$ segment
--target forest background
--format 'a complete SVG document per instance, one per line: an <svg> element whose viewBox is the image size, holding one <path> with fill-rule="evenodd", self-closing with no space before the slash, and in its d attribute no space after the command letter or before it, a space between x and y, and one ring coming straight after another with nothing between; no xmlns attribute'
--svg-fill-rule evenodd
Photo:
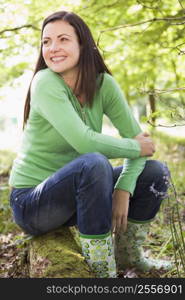
<svg viewBox="0 0 185 300"><path fill-rule="evenodd" d="M134 270L130 270L119 276L132 277L185 277L185 271L185 223L185 134L185 74L184 70L185 62L185 0L136 0L70 0L66 1L52 0L39 1L35 0L0 0L0 15L1 19L0 32L0 260L1 266L0 277L29 277L22 265L22 257L24 250L26 237L13 222L8 200L9 189L8 184L8 178L12 163L19 148L22 131L22 121L24 101L32 76L37 57L40 44L40 30L43 19L51 13L60 10L70 10L80 15L90 27L98 47L111 71L121 86L136 117L145 131L149 131L155 141L157 150L154 159L159 159L167 164L171 172L171 184L168 198L162 206L159 214L152 226L151 233L144 249L155 257L173 259L176 266L169 272L154 272L147 274L142 274ZM109 120L105 118L103 132L112 135L118 135ZM111 160L114 165L120 164L120 160Z"/></svg>

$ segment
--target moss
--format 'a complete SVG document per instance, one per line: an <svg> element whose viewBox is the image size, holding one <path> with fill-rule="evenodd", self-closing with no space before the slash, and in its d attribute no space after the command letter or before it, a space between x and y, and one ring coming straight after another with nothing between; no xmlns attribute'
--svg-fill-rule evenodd
<svg viewBox="0 0 185 300"><path fill-rule="evenodd" d="M81 253L81 250L75 241L71 233L69 228L63 227L63 228L47 234L34 238L30 246L30 277L43 278L91 278L96 276L91 272Z"/></svg>
<svg viewBox="0 0 185 300"><path fill-rule="evenodd" d="M0 150L0 175L8 175L10 171L12 164L12 163L16 156L16 153L8 150Z"/></svg>
<svg viewBox="0 0 185 300"><path fill-rule="evenodd" d="M9 202L9 192L10 194L9 187L7 186L1 186L0 184L0 233L4 233L4 234L12 231L17 228L17 226L13 221L12 213Z"/></svg>

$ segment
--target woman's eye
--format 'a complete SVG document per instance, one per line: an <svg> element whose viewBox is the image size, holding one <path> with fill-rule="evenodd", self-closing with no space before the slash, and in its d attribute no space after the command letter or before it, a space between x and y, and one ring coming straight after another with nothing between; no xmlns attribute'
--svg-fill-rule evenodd
<svg viewBox="0 0 185 300"><path fill-rule="evenodd" d="M42 43L43 45L47 45L48 44L48 40L44 40Z"/></svg>
<svg viewBox="0 0 185 300"><path fill-rule="evenodd" d="M60 41L67 41L68 39L64 37L60 39L62 40Z"/></svg>

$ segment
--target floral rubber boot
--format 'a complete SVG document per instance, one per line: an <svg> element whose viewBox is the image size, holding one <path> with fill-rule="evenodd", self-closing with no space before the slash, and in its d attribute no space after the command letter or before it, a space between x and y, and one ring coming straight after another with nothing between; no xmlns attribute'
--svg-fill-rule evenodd
<svg viewBox="0 0 185 300"><path fill-rule="evenodd" d="M85 259L92 270L98 278L116 278L116 267L112 238L111 234L110 232L106 234L96 235L85 235L80 233L80 240L82 248L82 253L85 258Z"/></svg>
<svg viewBox="0 0 185 300"><path fill-rule="evenodd" d="M120 232L116 234L114 239L115 249L115 256L118 270L122 270L129 267L134 267L139 270L144 272L153 269L160 269L162 268L167 271L173 267L172 263L168 261L149 258L145 258L143 248L142 246L145 240L149 230L150 223L134 223L128 222L126 232Z"/></svg>

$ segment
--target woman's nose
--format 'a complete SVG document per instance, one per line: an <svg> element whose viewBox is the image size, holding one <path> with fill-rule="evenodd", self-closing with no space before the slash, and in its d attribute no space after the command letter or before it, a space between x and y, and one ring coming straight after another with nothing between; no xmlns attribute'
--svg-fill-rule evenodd
<svg viewBox="0 0 185 300"><path fill-rule="evenodd" d="M59 44L57 43L52 43L50 47L50 51L52 52L56 52L60 50L61 48Z"/></svg>

